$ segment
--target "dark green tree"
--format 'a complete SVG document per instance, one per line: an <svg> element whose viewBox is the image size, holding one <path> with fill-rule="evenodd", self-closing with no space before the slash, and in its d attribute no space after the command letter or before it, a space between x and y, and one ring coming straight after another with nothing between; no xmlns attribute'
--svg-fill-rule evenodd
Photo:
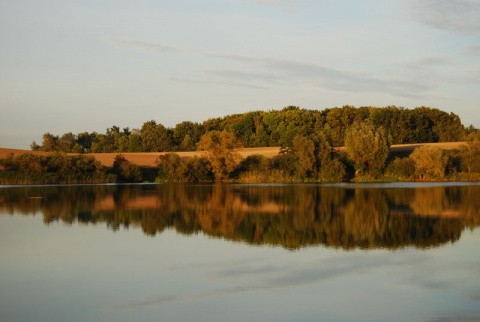
<svg viewBox="0 0 480 322"><path fill-rule="evenodd" d="M153 120L144 123L141 129L142 149L145 152L156 152L173 151L173 146L172 133L166 128L161 124L158 124Z"/></svg>
<svg viewBox="0 0 480 322"><path fill-rule="evenodd" d="M127 160L122 154L119 154L115 157L112 170L117 176L117 182L123 182L134 183L142 181L142 176L140 168L136 165Z"/></svg>

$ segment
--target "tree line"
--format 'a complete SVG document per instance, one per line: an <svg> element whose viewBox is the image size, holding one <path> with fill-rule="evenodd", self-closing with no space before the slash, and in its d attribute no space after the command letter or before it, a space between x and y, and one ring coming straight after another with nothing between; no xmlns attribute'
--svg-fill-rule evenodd
<svg viewBox="0 0 480 322"><path fill-rule="evenodd" d="M447 150L438 147L425 145L417 148L409 154L390 152L391 138L382 126L378 128L368 122L353 124L346 132L344 149L334 148L324 133L308 137L298 135L294 137L292 145L280 150L278 155L271 158L260 155L253 155L243 159L235 151L235 137L229 132L212 131L203 136L198 145L204 151L204 155L193 157L181 157L174 152L161 156L156 160L159 171L157 182L197 182L228 181L248 183L289 182L400 181L480 181L480 133L471 133L464 144L457 149Z"/></svg>
<svg viewBox="0 0 480 322"><path fill-rule="evenodd" d="M69 153L136 152L195 151L202 136L212 131L226 131L232 134L243 147L253 147L292 146L294 138L298 136L310 137L323 133L332 146L337 147L345 145L345 133L353 124L367 121L376 127L383 127L392 144L397 144L462 141L465 135L472 131L473 127L465 128L456 114L429 107L420 107L413 109L393 106L383 107L359 107L347 106L330 108L322 110L307 110L292 105L281 110L255 111L209 119L201 123L186 121L169 128L153 120L145 122L140 129L132 130L127 127L122 129L115 125L107 129L105 133L85 132L74 134L70 132L60 135L55 135L48 132L43 135L41 145L34 141L31 145L32 150L57 151Z"/></svg>
<svg viewBox="0 0 480 322"><path fill-rule="evenodd" d="M90 156L81 155L69 156L64 153L57 152L47 155L37 155L26 153L16 155L10 154L4 159L0 159L0 184L73 184L112 183L122 183L126 182L133 183L142 182L146 177L145 173L136 165L126 160L124 156L120 154L116 156L112 167L105 167L97 160Z"/></svg>
<svg viewBox="0 0 480 322"><path fill-rule="evenodd" d="M182 122L173 129L169 129L153 121L146 122L139 131L122 130L115 126L107 130L106 134L82 133L76 136L70 133L57 137L46 132L42 146L36 148L46 151L61 151L52 156L11 157L2 162L4 170L0 174L6 184L17 181L28 182L27 178L35 177L34 182L49 182L56 178L62 182L91 181L92 175L78 174L74 164L69 165L75 170L61 174L64 168L55 165L63 152L79 152L77 159L82 160L82 152L163 151L174 151L157 159L158 173L153 174L131 163L119 153L112 169L98 167L90 170L95 178L102 178L108 182L138 182L145 181L172 182L210 182L219 181L253 183L274 182L410 181L480 181L480 132L472 126L465 128L455 114L443 112L437 109L422 107L411 110L395 107L378 108L345 106L321 111L307 110L296 107L287 107L279 111L253 112L208 120L203 123ZM459 149L448 151L443 149L426 146L416 149L412 154L395 154L390 151L390 145L397 143L419 143L467 140L466 144ZM279 154L271 159L258 154L243 159L235 150L242 147L280 146ZM196 149L204 153L194 157L180 157L175 151Z"/></svg>

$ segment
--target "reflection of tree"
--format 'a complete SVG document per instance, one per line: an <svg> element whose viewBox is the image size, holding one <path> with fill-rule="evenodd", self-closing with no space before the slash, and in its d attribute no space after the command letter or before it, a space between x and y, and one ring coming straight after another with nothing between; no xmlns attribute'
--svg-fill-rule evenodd
<svg viewBox="0 0 480 322"><path fill-rule="evenodd" d="M415 197L410 204L410 206L415 214L425 216L438 216L444 214L445 210L450 210L450 215L459 214L453 210L449 204L450 199L446 197L446 190L442 188L427 188L425 189L420 189L416 192Z"/></svg>
<svg viewBox="0 0 480 322"><path fill-rule="evenodd" d="M389 212L389 208L383 190L379 189L357 189L353 197L347 204L344 214L344 234L347 241L364 247L375 246L379 243L381 247L382 237L385 237L385 232L387 230L387 221Z"/></svg>
<svg viewBox="0 0 480 322"><path fill-rule="evenodd" d="M167 228L175 228L179 233L190 234L200 232L213 236L256 244L278 245L293 249L310 245L323 245L348 249L383 247L393 249L410 245L421 247L431 247L450 241L458 240L464 227L476 227L480 225L480 186L435 187L418 189L343 188L338 186L298 185L265 186L218 185L173 185L78 186L45 187L0 189L0 210L4 212L28 214L42 212L45 223L61 220L66 223L105 223L113 230L123 227L141 227L145 234L153 236Z"/></svg>

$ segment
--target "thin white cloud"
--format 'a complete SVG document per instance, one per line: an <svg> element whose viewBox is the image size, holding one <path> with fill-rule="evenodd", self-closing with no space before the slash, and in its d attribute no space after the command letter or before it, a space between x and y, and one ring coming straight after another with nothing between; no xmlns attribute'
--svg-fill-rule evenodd
<svg viewBox="0 0 480 322"><path fill-rule="evenodd" d="M335 91L352 92L369 92L386 93L394 96L415 98L424 97L431 88L424 83L419 83L411 81L405 81L397 79L387 79L377 78L367 74L352 72L347 72L333 69L310 63L276 60L272 59L270 60L264 60L260 66L262 70L254 73L247 73L242 70L225 70L222 72L217 71L214 73L226 80L244 80L247 78L254 82L264 82L271 84L277 79L276 83L282 82L288 84L308 84Z"/></svg>
<svg viewBox="0 0 480 322"><path fill-rule="evenodd" d="M480 45L475 45L467 47L465 51L463 52L467 55L472 56L480 56Z"/></svg>
<svg viewBox="0 0 480 322"><path fill-rule="evenodd" d="M246 55L237 54L224 52L212 51L207 50L199 48L192 47L171 45L142 40L127 38L111 38L107 40L111 43L119 44L133 48L151 50L163 52L172 51L185 52L189 52L201 54L207 56L229 59L241 61L255 61L259 59L257 58Z"/></svg>
<svg viewBox="0 0 480 322"><path fill-rule="evenodd" d="M126 46L131 47L139 48L156 51L178 51L179 49L178 47L162 44L146 41L133 39L123 38L110 38L109 42Z"/></svg>
<svg viewBox="0 0 480 322"><path fill-rule="evenodd" d="M479 75L480 71L476 66L464 61L463 57L453 56L426 56L404 63L402 70L405 78L410 77L410 78L428 80L432 84L476 84L480 83Z"/></svg>
<svg viewBox="0 0 480 322"><path fill-rule="evenodd" d="M138 309L150 306L158 306L172 303L187 302L214 297L224 297L249 292L267 291L311 285L341 277L362 274L369 274L379 269L391 267L410 267L413 262L420 266L425 260L425 256L417 255L411 255L386 258L381 254L368 256L368 259L362 252L348 256L332 259L328 262L315 263L302 267L290 267L282 265L270 265L254 266L250 263L216 271L212 277L217 281L228 280L236 283L233 287L224 289L210 290L198 293L185 295L165 295L140 299L112 306L109 310L127 310Z"/></svg>
<svg viewBox="0 0 480 322"><path fill-rule="evenodd" d="M113 38L111 42L125 45L135 48L143 48L163 52L170 51L189 52L210 57L232 60L247 64L240 69L224 68L210 69L203 72L217 78L217 80L193 81L188 82L208 83L208 82L225 85L258 88L267 88L273 84L309 84L330 90L348 92L367 92L384 93L399 97L422 98L432 88L423 82L407 81L400 79L388 79L375 77L364 73L338 70L313 63L309 63L277 59L276 58L258 57L240 54L214 51L191 47L170 45L134 39ZM186 82L188 81L171 76L170 80ZM254 72L248 70L255 70Z"/></svg>
<svg viewBox="0 0 480 322"><path fill-rule="evenodd" d="M299 9L299 4L301 0L248 0L251 2L261 5L284 11L295 11Z"/></svg>
<svg viewBox="0 0 480 322"><path fill-rule="evenodd" d="M480 33L480 0L401 0L400 2L404 9L403 16L408 19L436 28L461 33Z"/></svg>
<svg viewBox="0 0 480 322"><path fill-rule="evenodd" d="M196 84L203 85L211 84L216 85L223 85L235 87L240 87L252 89L263 89L261 90L267 89L267 87L240 82L235 82L231 81L229 82L219 81L197 80L187 79L175 77L168 77L167 79L171 81L182 83Z"/></svg>

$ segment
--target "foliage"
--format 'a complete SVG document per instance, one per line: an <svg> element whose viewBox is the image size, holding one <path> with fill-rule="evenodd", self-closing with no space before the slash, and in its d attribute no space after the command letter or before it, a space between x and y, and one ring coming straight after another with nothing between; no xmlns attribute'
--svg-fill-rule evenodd
<svg viewBox="0 0 480 322"><path fill-rule="evenodd" d="M345 140L345 148L349 157L356 164L357 172L365 172L372 175L377 176L381 173L386 163L388 156L390 143L385 131L382 127L376 128L372 125L365 123L356 123L347 130Z"/></svg>
<svg viewBox="0 0 480 322"><path fill-rule="evenodd" d="M145 122L140 129L121 128L115 125L106 129L105 133L83 132L76 134L69 132L59 136L48 132L43 135L41 146L32 141L31 150L51 151L70 153L105 153L183 151L203 150L206 154L201 158L183 158L173 155L159 159L158 181L196 182L217 181L236 180L244 182L338 182L352 179L356 175L355 180L386 180L385 176L392 180L437 180L461 178L475 179L480 171L480 131L472 126L465 128L457 115L428 107L406 108L393 106L381 107L364 106L359 108L351 106L335 107L322 110L308 110L293 106L288 106L280 110L256 111L209 119L201 123L183 121L170 129L153 120ZM430 162L427 157L414 154L412 158L396 159L391 155L387 165L390 144L420 143L464 140L467 134L469 143L460 150L442 154L441 161L447 160L444 168L426 175ZM33 157L26 156L18 160L17 172L27 176L40 175L54 168L61 169L60 163L52 156L47 165ZM281 146L281 154L270 159L254 157L243 161L233 150L240 147L262 147ZM120 160L107 180L138 181L140 170ZM398 154L394 156L408 156L408 154Z"/></svg>
<svg viewBox="0 0 480 322"><path fill-rule="evenodd" d="M33 142L31 148L46 151L56 151L82 153L97 152L130 152L193 151L203 134L213 131L227 131L234 134L236 140L246 147L262 147L271 146L292 147L294 138L299 135L313 140L322 132L333 147L344 146L346 131L356 123L368 122L376 128L383 127L386 133L392 139L391 144L442 142L463 140L466 134L479 131L472 127L465 129L457 115L428 107L420 107L413 109L391 106L381 108L368 106L358 108L351 106L335 107L322 110L307 110L292 105L279 110L256 111L209 119L201 123L184 121L169 129L153 120L145 122L139 130L121 129L115 124L104 133L84 132L75 135L70 132L60 136L45 132L41 145Z"/></svg>
<svg viewBox="0 0 480 322"><path fill-rule="evenodd" d="M149 152L155 152L172 151L173 147L172 136L171 130L166 129L162 124L158 124L153 120L144 123L141 129L142 147L142 151Z"/></svg>
<svg viewBox="0 0 480 322"><path fill-rule="evenodd" d="M195 151L196 147L195 144L200 140L201 136L205 133L204 126L198 123L188 122L190 121L185 121L178 124L174 127L173 132L174 150L181 151Z"/></svg>
<svg viewBox="0 0 480 322"><path fill-rule="evenodd" d="M415 173L416 169L415 166L416 166L415 162L412 158L408 157L402 158L396 158L387 166L386 171L387 176L395 178L399 180L410 180L414 178Z"/></svg>
<svg viewBox="0 0 480 322"><path fill-rule="evenodd" d="M409 157L415 162L415 175L416 179L424 181L433 180L443 180L445 176L446 169L448 162L448 158L444 150L437 147L425 146L421 146L423 147L416 148Z"/></svg>
<svg viewBox="0 0 480 322"><path fill-rule="evenodd" d="M467 138L467 144L461 148L460 152L460 156L463 164L467 170L468 173L480 173L480 140L474 133Z"/></svg>
<svg viewBox="0 0 480 322"><path fill-rule="evenodd" d="M92 157L84 156L69 156L60 153L56 153L47 156L24 153L14 156L12 153L0 162L4 169L0 173L0 184L49 184L72 183L102 183L115 181L115 178L109 176L99 162Z"/></svg>
<svg viewBox="0 0 480 322"><path fill-rule="evenodd" d="M157 181L162 182L183 182L188 183L209 182L213 181L214 177L209 161L203 157L190 157L192 158L185 157L181 158L177 153L170 153L158 157L156 163L159 168Z"/></svg>
<svg viewBox="0 0 480 322"><path fill-rule="evenodd" d="M197 145L197 150L204 152L211 165L216 180L219 181L227 179L231 173L240 162L240 156L232 150L240 146L232 132L224 131L210 131L203 135Z"/></svg>
<svg viewBox="0 0 480 322"><path fill-rule="evenodd" d="M126 159L122 154L118 154L115 158L113 164L112 170L114 174L116 174L118 182L133 183L142 182L142 175L139 167Z"/></svg>
<svg viewBox="0 0 480 322"><path fill-rule="evenodd" d="M296 136L293 141L292 153L295 157L296 161L296 173L299 178L316 177L316 170L317 166L316 163L315 146L313 141L303 136Z"/></svg>

